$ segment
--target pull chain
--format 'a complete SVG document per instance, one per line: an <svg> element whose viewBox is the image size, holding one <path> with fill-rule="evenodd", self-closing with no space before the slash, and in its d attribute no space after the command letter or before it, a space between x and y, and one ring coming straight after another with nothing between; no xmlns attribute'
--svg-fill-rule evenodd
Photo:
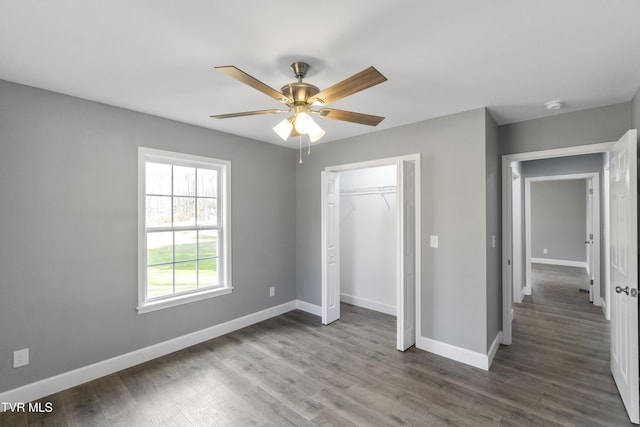
<svg viewBox="0 0 640 427"><path fill-rule="evenodd" d="M310 149L311 145L311 141L309 136L308 138L308 156L310 155L311 147Z"/></svg>
<svg viewBox="0 0 640 427"><path fill-rule="evenodd" d="M301 164L303 163L302 158L302 137L300 134L299 139L299 162L297 163Z"/></svg>

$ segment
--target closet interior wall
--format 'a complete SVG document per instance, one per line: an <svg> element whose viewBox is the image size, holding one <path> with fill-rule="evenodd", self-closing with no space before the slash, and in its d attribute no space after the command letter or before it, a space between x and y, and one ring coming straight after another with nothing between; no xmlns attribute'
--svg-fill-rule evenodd
<svg viewBox="0 0 640 427"><path fill-rule="evenodd" d="M397 292L396 286L397 278L397 166L386 166L340 172L340 219L340 261L341 301L396 316Z"/></svg>

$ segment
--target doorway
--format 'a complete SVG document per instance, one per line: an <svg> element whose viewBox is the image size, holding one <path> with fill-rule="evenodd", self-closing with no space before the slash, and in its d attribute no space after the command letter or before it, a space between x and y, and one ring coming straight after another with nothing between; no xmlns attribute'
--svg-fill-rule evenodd
<svg viewBox="0 0 640 427"><path fill-rule="evenodd" d="M512 174L512 166L518 162L533 160L538 160L598 153L607 153L611 148L611 143L601 143L588 145L508 155L502 156L502 192L508 196L503 198L502 212L503 216L503 248L513 248L513 241L512 195L513 191ZM502 330L502 344L509 345L512 341L512 328L514 296L513 287L514 275L513 266L514 252L506 249L503 253L502 272L503 281ZM605 290L609 284L605 280ZM604 247L604 252L608 251L608 247ZM524 259L525 270L527 263ZM606 194L602 194L605 199Z"/></svg>
<svg viewBox="0 0 640 427"><path fill-rule="evenodd" d="M420 328L420 261L420 216L420 154L327 167L322 173L321 209L322 237L322 323L327 324L340 319L341 279L341 209L341 173L390 166L394 166L396 170L395 238L392 246L394 251L386 256L394 257L395 263L394 285L396 298L397 349L403 351L415 344ZM363 193L373 192L370 185L368 191L365 184L359 183L360 190L352 191L351 196L358 192ZM377 198L383 194L375 194ZM346 215L348 209L342 212Z"/></svg>
<svg viewBox="0 0 640 427"><path fill-rule="evenodd" d="M588 290L590 302L597 306L602 306L600 287L601 234L600 213L600 181L598 173L580 173L573 174L526 177L524 182L525 254L525 295L532 295L532 263L556 265L585 268L588 277L583 287ZM534 231L532 224L534 216L538 224ZM535 202L532 193L537 193Z"/></svg>
<svg viewBox="0 0 640 427"><path fill-rule="evenodd" d="M610 252L610 259L607 263L609 275L605 277L605 285L606 305L611 306L610 339L610 354L611 372L630 419L634 423L640 423L638 359L638 287L637 180L637 131L633 129L625 133L618 141L607 143L502 156L503 194L511 194L511 177L510 170L512 162L525 160L546 159L583 154L602 153L606 162L608 153L609 174L603 167L603 176L605 181L609 180L609 185L604 187L605 215L608 219L609 227L605 227L604 252L594 254L594 258ZM512 344L512 329L510 312L513 308L513 295L511 283L511 264L512 250L506 250L503 254L503 321L502 344ZM503 247L508 248L511 240L511 197L504 197L503 202ZM609 280L615 285L615 293L608 290Z"/></svg>

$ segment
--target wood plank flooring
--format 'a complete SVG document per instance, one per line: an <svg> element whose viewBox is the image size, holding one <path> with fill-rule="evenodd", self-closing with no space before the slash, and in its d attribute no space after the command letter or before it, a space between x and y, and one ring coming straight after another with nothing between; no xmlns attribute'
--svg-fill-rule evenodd
<svg viewBox="0 0 640 427"><path fill-rule="evenodd" d="M410 425L421 426L530 426L603 426L630 425L609 372L608 326L600 308L588 303L588 296L577 291L582 272L577 269L536 266L534 293L516 306L513 346L501 346L489 373L413 348L404 353L395 350L395 317L343 304L341 321L324 327L316 317L297 310L233 333L53 395L40 401L53 403L54 411L48 414L0 413L0 426L386 426Z"/></svg>

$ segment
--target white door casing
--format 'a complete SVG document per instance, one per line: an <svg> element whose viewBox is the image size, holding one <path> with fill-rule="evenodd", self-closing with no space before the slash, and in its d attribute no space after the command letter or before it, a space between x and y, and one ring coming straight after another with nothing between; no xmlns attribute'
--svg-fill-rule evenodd
<svg viewBox="0 0 640 427"><path fill-rule="evenodd" d="M503 249L502 270L503 285L502 290L502 325L501 344L508 345L512 344L513 294L511 260L513 256L513 251L509 250L512 239L511 210L511 201L512 183L511 166L513 162L562 157L576 155L609 152L612 142L593 144L512 154L502 156L502 192L503 196L502 211L502 245Z"/></svg>
<svg viewBox="0 0 640 427"><path fill-rule="evenodd" d="M413 290L404 293L405 299L396 301L398 305L411 305L412 309L402 308L403 312L413 318L413 343L420 334L421 280L421 267L420 263L421 243L420 212L421 208L420 193L420 153L403 156L327 167L321 174L321 233L322 305L321 310L323 323L327 324L339 318L340 290L339 235L339 199L340 187L338 177L339 172L344 171L390 165L395 165L399 170L404 161L413 164L413 211L414 233L412 237L414 250L413 259ZM396 243L397 251L397 261L405 257L400 252L403 245L400 241L400 236L404 236L404 230L399 228L396 234L399 238ZM410 342L411 327L405 328L401 317L398 323L403 323L399 328L406 332L404 342ZM397 218L405 218L404 203L398 203L399 214ZM398 185L398 200L403 199L404 188ZM398 273L395 286L400 287L403 282ZM333 249L333 259L329 245L330 241L337 246ZM333 228L329 223L330 216L334 222ZM398 228L405 221L398 221ZM333 189L333 194L327 193Z"/></svg>
<svg viewBox="0 0 640 427"><path fill-rule="evenodd" d="M614 290L611 294L611 371L631 421L636 424L640 422L638 350L638 300L637 296L638 278L637 260L638 255L637 222L637 130L630 130L615 144L610 152L610 263L611 285Z"/></svg>
<svg viewBox="0 0 640 427"><path fill-rule="evenodd" d="M600 198L599 175L597 172L579 173L573 174L526 177L524 183L525 190L524 193L525 245L525 294L529 296L532 292L531 284L532 272L531 264L533 258L531 252L531 238L532 234L531 223L531 182L571 180L583 179L592 181L593 195L592 201L593 205L591 212L587 212L587 216L591 215L591 223L593 238L589 243L592 247L592 254L590 262L589 274L593 280L594 285L584 284L589 288L590 296L590 300L596 305L600 305L600 253L601 249L600 238ZM586 204L584 209L587 210Z"/></svg>
<svg viewBox="0 0 640 427"><path fill-rule="evenodd" d="M400 161L398 166L398 187L403 188L400 192L397 206L398 210L399 231L398 270L400 286L397 287L397 349L403 351L416 344L415 313L415 238L415 163L408 161Z"/></svg>
<svg viewBox="0 0 640 427"><path fill-rule="evenodd" d="M340 237L339 180L339 174L336 172L322 171L322 266L322 323L326 325L340 319L340 256L339 252L340 248L339 241Z"/></svg>
<svg viewBox="0 0 640 427"><path fill-rule="evenodd" d="M521 303L525 294L525 287L523 286L522 251L522 194L521 177L517 172L512 172L512 198L511 202L512 208L512 214L511 218L512 222L512 263L513 297L515 303Z"/></svg>

